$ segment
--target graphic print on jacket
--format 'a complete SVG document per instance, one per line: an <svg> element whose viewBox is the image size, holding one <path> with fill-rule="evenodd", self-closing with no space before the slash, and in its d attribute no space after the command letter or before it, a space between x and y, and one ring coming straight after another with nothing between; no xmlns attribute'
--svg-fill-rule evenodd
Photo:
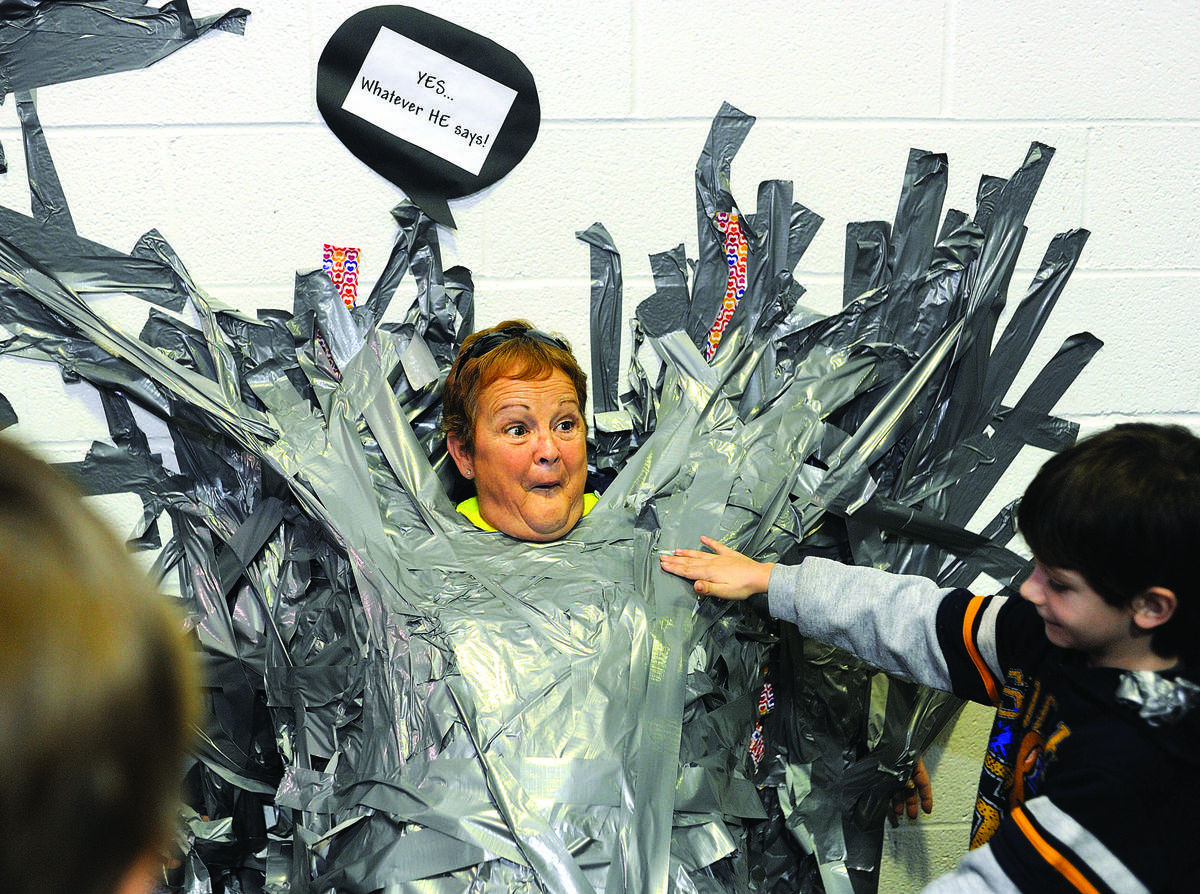
<svg viewBox="0 0 1200 894"><path fill-rule="evenodd" d="M1022 670L1014 668L1008 670L999 701L981 773L972 828L970 847L975 848L987 842L1004 816L1040 792L1047 765L1052 762L1059 746L1070 734L1070 728L1057 719L1057 705L1054 696L1043 692L1042 682L1037 679L1028 680Z"/></svg>

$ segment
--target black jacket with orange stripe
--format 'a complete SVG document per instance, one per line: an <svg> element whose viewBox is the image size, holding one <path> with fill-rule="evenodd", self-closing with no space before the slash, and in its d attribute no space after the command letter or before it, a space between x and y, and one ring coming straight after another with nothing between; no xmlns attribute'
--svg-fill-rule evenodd
<svg viewBox="0 0 1200 894"><path fill-rule="evenodd" d="M963 590L945 590L926 579L811 558L796 566L777 565L770 578L769 603L773 615L796 624L803 634L845 649L882 669L997 708L981 772L970 851L954 871L931 882L926 892L1192 892L1200 890L1200 853L1191 819L1200 805L1200 708L1168 723L1150 723L1137 706L1117 700L1123 670L1086 667L1081 654L1051 645L1034 607L1020 598L976 597ZM1185 670L1164 673L1162 677L1196 679Z"/></svg>

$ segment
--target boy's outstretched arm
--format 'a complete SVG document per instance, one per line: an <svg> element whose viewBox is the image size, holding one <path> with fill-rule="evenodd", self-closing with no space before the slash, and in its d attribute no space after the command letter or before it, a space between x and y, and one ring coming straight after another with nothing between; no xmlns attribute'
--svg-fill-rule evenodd
<svg viewBox="0 0 1200 894"><path fill-rule="evenodd" d="M774 563L758 562L708 537L701 536L701 543L713 552L707 552L681 548L660 555L660 564L663 570L695 582L694 589L698 594L715 596L724 599L743 600L754 594L767 592ZM893 794L894 811L897 818L906 812L910 819L916 820L918 808L929 814L934 806L929 776L923 762L918 760L912 781Z"/></svg>
<svg viewBox="0 0 1200 894"><path fill-rule="evenodd" d="M713 552L707 552L680 548L660 555L660 564L663 570L694 582L694 589L697 594L716 596L723 599L743 600L751 595L767 592L769 582L774 563L758 562L708 537L701 537L701 543Z"/></svg>

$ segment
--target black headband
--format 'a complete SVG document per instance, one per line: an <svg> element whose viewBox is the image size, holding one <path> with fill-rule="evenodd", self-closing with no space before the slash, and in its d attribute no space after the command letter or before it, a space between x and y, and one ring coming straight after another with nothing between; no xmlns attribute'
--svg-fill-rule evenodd
<svg viewBox="0 0 1200 894"><path fill-rule="evenodd" d="M460 354L457 361L460 369L469 361L483 356L510 340L521 337L525 337L549 346L556 347L570 353L569 345L561 339L536 329L529 329L519 326L509 326L480 336Z"/></svg>

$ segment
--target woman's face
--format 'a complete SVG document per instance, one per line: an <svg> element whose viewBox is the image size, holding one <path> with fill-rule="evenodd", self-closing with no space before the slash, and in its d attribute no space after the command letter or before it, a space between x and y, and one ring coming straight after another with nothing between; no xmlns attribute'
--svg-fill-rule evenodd
<svg viewBox="0 0 1200 894"><path fill-rule="evenodd" d="M446 444L461 473L475 482L482 518L494 527L515 538L532 541L552 541L567 534L581 518L587 470L585 427L574 386L566 374L557 369L549 378L538 380L499 378L481 391L476 412L473 453L467 455L460 440L451 433Z"/></svg>

